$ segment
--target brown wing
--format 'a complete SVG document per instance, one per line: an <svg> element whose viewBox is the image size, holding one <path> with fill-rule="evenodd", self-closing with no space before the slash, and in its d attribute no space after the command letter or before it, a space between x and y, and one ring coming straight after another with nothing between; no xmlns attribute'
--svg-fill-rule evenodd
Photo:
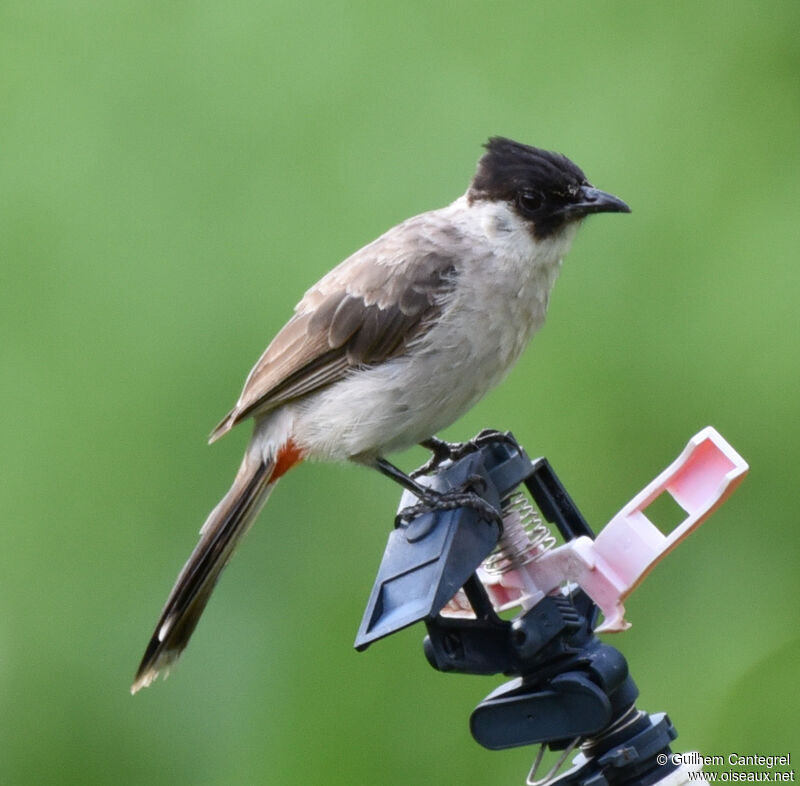
<svg viewBox="0 0 800 786"><path fill-rule="evenodd" d="M213 442L244 418L256 412L265 412L285 402L319 389L340 379L352 368L379 363L404 352L409 343L424 333L455 282L459 244L454 242L454 230L434 212L408 219L347 259L310 289L295 309L295 314L273 340L250 373L237 404L212 432L209 441Z"/></svg>

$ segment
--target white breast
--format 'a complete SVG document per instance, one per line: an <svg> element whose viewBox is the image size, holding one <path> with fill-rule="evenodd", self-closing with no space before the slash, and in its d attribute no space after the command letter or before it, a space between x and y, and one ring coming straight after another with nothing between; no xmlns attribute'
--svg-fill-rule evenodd
<svg viewBox="0 0 800 786"><path fill-rule="evenodd" d="M473 239L472 248L459 262L457 285L445 302L438 322L405 355L368 369L356 369L345 379L304 400L287 406L276 419L313 458L367 460L417 443L449 425L473 405L508 372L533 334L543 323L552 286L577 228L548 241L536 242L526 226L504 203L477 202L468 207L464 196L440 212Z"/></svg>

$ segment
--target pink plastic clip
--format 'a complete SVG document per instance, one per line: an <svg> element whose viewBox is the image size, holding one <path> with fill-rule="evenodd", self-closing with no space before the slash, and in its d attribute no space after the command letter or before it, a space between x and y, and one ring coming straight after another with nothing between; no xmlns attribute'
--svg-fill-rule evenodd
<svg viewBox="0 0 800 786"><path fill-rule="evenodd" d="M654 566L709 516L735 489L748 471L748 464L714 428L709 426L695 435L677 459L615 515L593 542L589 537L580 537L548 552L526 565L498 576L481 571L481 578L498 609L518 605L528 607L567 581L579 584L603 612L604 622L596 629L600 632L621 631L631 626L624 618L623 601ZM688 515L666 537L645 514L646 508L665 491Z"/></svg>

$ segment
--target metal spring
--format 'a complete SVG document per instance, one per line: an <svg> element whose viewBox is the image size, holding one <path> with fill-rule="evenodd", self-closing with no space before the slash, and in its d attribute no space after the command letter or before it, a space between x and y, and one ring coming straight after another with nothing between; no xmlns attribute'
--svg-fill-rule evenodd
<svg viewBox="0 0 800 786"><path fill-rule="evenodd" d="M523 492L517 491L504 501L502 509L503 523L503 534L494 551L485 561L483 567L489 573L500 574L527 564L539 558L542 554L555 545L556 539Z"/></svg>
<svg viewBox="0 0 800 786"><path fill-rule="evenodd" d="M612 724L603 730L598 736L584 739L581 743L580 749L588 759L593 756L593 751L602 742L612 735L618 734L623 729L638 722L646 713L637 709L632 703L624 713Z"/></svg>
<svg viewBox="0 0 800 786"><path fill-rule="evenodd" d="M582 741L580 737L574 738L564 750L547 774L540 778L536 778L542 762L547 744L541 744L526 780L526 786L546 786L555 780L556 776L568 757L578 747L588 761L593 758L593 749L604 739L613 734L617 733L626 727L635 723L646 713L640 711L632 704L621 716L617 721L603 731L600 736L586 739Z"/></svg>
<svg viewBox="0 0 800 786"><path fill-rule="evenodd" d="M581 738L577 737L571 741L545 776L537 779L537 774L544 756L547 743L541 743L533 764L526 779L526 786L546 786L554 780L558 772L578 744Z"/></svg>

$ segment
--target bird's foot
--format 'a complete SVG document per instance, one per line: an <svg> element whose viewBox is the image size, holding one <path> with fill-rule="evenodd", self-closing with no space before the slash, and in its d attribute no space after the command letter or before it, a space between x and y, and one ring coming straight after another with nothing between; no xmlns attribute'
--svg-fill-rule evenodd
<svg viewBox="0 0 800 786"><path fill-rule="evenodd" d="M426 463L410 473L410 477L415 478L429 474L436 470L446 461L454 461L456 455L466 443L451 443L433 436L419 443L423 447L431 451L431 457Z"/></svg>
<svg viewBox="0 0 800 786"><path fill-rule="evenodd" d="M476 510L481 517L489 521L496 521L502 528L502 516L496 508L480 496L479 490L485 489L486 481L481 475L472 475L461 485L443 492L428 490L418 503L407 507L398 512L395 521L395 526L399 527L424 514L467 507Z"/></svg>
<svg viewBox="0 0 800 786"><path fill-rule="evenodd" d="M477 451L486 444L492 442L504 442L518 448L516 441L506 433L493 429L484 429L475 437L469 441L457 443L444 441L434 436L419 443L423 447L433 452L431 458L422 466L410 473L410 477L415 478L428 474L436 470L446 461L456 462L465 456Z"/></svg>

